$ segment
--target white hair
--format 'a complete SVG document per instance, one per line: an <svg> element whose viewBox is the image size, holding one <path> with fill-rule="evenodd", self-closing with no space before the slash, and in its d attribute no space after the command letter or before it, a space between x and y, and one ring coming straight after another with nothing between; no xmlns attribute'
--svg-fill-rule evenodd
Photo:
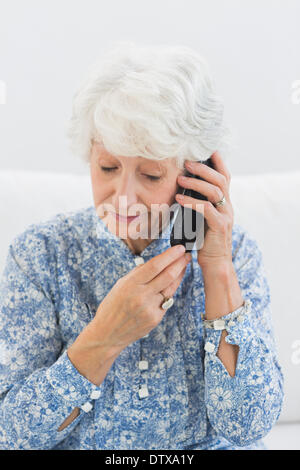
<svg viewBox="0 0 300 470"><path fill-rule="evenodd" d="M155 160L176 157L176 165L183 170L185 159L206 161L217 149L224 154L230 146L231 134L224 122L223 113L223 100L215 93L215 86L207 62L189 47L161 45L155 46L141 46L129 41L122 41L116 43L101 59L92 65L85 80L73 97L72 115L67 124L67 134L71 141L70 149L86 161L90 161L91 146L93 140L102 144L109 153L116 156L138 156Z"/></svg>

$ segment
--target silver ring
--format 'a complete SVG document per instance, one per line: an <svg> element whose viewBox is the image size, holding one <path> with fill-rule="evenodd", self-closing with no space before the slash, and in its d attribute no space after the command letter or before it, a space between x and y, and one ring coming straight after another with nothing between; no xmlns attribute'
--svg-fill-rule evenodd
<svg viewBox="0 0 300 470"><path fill-rule="evenodd" d="M215 204L215 208L216 207L225 205L226 201L225 196L223 196L221 200Z"/></svg>
<svg viewBox="0 0 300 470"><path fill-rule="evenodd" d="M162 309L166 310L170 308L174 303L174 298L172 297L166 298L164 295L164 301L162 305L161 306Z"/></svg>

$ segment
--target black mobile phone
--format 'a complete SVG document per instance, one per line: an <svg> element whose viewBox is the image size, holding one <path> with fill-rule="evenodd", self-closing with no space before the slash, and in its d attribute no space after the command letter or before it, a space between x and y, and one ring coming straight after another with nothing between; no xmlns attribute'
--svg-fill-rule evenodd
<svg viewBox="0 0 300 470"><path fill-rule="evenodd" d="M203 243L207 228L207 225L203 214L192 209L179 204L179 208L175 215L172 230L170 236L170 245L173 246L181 244L185 246L187 252L191 252L196 243L196 249L200 249ZM193 190L180 187L178 193L180 193L201 200L207 200L207 197ZM184 176L193 177L201 180L205 179L191 173L185 168ZM198 161L214 169L211 157L205 161L200 160Z"/></svg>

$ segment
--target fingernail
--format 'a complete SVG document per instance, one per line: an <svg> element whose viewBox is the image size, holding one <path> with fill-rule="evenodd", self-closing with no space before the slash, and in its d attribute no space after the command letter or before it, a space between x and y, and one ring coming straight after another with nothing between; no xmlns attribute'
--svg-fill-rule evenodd
<svg viewBox="0 0 300 470"><path fill-rule="evenodd" d="M177 245L176 248L179 253L184 253L185 251L185 246L183 245Z"/></svg>
<svg viewBox="0 0 300 470"><path fill-rule="evenodd" d="M189 261L193 258L192 257L190 253L186 253L185 255L185 259L188 261Z"/></svg>

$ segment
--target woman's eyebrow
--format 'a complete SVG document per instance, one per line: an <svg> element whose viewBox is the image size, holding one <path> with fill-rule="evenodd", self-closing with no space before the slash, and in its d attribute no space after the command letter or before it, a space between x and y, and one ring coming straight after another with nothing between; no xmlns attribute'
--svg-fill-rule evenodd
<svg viewBox="0 0 300 470"><path fill-rule="evenodd" d="M166 172L166 170L159 168L143 168L141 169L145 172L153 172L161 174L165 174Z"/></svg>
<svg viewBox="0 0 300 470"><path fill-rule="evenodd" d="M146 168L145 171L157 171L163 174L166 174L167 170L166 167L161 164L157 165L153 166L155 167L150 168ZM141 162L138 166L139 169L142 165L147 165L148 161L147 163L143 162Z"/></svg>

